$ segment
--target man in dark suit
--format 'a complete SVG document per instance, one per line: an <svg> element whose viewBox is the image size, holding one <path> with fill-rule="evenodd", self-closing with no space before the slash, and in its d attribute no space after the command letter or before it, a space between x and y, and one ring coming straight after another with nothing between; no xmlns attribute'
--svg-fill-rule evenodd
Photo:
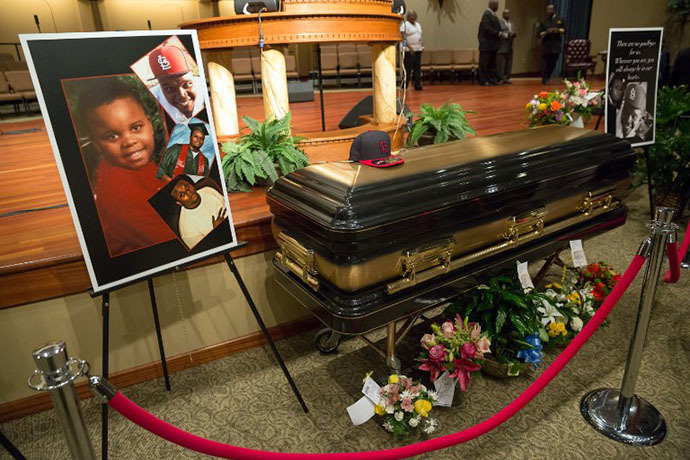
<svg viewBox="0 0 690 460"><path fill-rule="evenodd" d="M488 4L488 8L484 13L480 22L478 34L480 55L479 62L479 76L480 84L487 86L500 84L497 72L497 52L500 45L500 41L504 34L501 30L500 22L495 13L498 8L498 1L492 0Z"/></svg>
<svg viewBox="0 0 690 460"><path fill-rule="evenodd" d="M539 36L542 40L542 80L543 84L547 84L555 68L560 53L562 48L562 37L565 33L565 21L556 15L555 5L549 4L546 10L546 17L539 27Z"/></svg>

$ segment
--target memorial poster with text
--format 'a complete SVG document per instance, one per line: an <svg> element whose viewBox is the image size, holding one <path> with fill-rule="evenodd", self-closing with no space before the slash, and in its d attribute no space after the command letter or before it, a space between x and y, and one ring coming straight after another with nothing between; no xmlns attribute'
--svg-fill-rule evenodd
<svg viewBox="0 0 690 460"><path fill-rule="evenodd" d="M632 28L630 29L610 29L606 75L607 79L605 112L606 116L606 132L627 140L635 147L653 144L655 139L656 98L658 83L659 66L663 28Z"/></svg>
<svg viewBox="0 0 690 460"><path fill-rule="evenodd" d="M196 31L176 30L24 35L20 36L94 292L104 292L172 268L227 251L237 245L236 237L223 176Z"/></svg>

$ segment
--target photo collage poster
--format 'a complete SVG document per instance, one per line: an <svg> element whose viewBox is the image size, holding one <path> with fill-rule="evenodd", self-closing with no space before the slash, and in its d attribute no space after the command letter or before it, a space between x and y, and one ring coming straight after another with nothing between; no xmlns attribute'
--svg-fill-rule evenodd
<svg viewBox="0 0 690 460"><path fill-rule="evenodd" d="M106 291L175 267L230 250L237 242L222 171L196 31L176 30L172 31L151 31L24 35L20 36L67 198L94 292Z"/></svg>
<svg viewBox="0 0 690 460"><path fill-rule="evenodd" d="M639 28L635 29L610 29L606 76L606 103L605 108L606 122L605 131L619 138L628 140L635 147L653 144L655 139L656 94L657 94L659 66L663 28Z"/></svg>

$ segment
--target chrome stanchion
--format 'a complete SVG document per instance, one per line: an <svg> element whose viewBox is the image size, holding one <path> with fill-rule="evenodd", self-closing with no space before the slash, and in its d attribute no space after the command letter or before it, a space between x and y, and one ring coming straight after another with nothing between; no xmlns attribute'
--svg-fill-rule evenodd
<svg viewBox="0 0 690 460"><path fill-rule="evenodd" d="M659 207L655 213L655 219L648 224L651 230L651 236L645 240L638 251L638 255L649 256L641 293L636 322L632 337L623 380L620 391L615 389L597 389L584 396L581 402L581 412L585 419L599 432L610 438L623 443L635 445L655 445L663 440L667 430L664 418L652 404L634 394L634 390L641 362L644 345L657 285L661 274L665 245L671 235L675 233L677 226L671 223L674 209Z"/></svg>
<svg viewBox="0 0 690 460"><path fill-rule="evenodd" d="M75 379L89 373L89 366L86 361L68 357L65 343L61 341L54 341L41 346L33 351L33 355L37 368L28 380L29 387L37 391L49 391L54 406L63 429L72 458L78 460L96 460L95 454L79 404L74 384Z"/></svg>

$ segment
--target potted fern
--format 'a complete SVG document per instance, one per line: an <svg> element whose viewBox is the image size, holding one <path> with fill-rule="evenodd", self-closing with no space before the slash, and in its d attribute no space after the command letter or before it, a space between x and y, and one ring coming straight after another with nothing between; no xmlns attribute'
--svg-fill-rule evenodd
<svg viewBox="0 0 690 460"><path fill-rule="evenodd" d="M221 147L225 155L222 160L222 168L229 191L236 191L249 192L252 186L264 183L272 183L280 176L302 168L309 165L308 157L297 145L303 138L290 135L290 112L285 117L278 119L269 118L263 122L259 122L249 117L243 117L244 121L251 130L250 134L240 137L237 142L224 142Z"/></svg>
<svg viewBox="0 0 690 460"><path fill-rule="evenodd" d="M476 135L475 131L469 124L465 116L470 113L476 113L473 111L465 111L459 104L447 102L437 109L426 103L421 105L419 114L409 114L417 119L412 123L411 130L407 143L408 148L418 145L438 144L447 142L452 140L465 139L469 135Z"/></svg>

